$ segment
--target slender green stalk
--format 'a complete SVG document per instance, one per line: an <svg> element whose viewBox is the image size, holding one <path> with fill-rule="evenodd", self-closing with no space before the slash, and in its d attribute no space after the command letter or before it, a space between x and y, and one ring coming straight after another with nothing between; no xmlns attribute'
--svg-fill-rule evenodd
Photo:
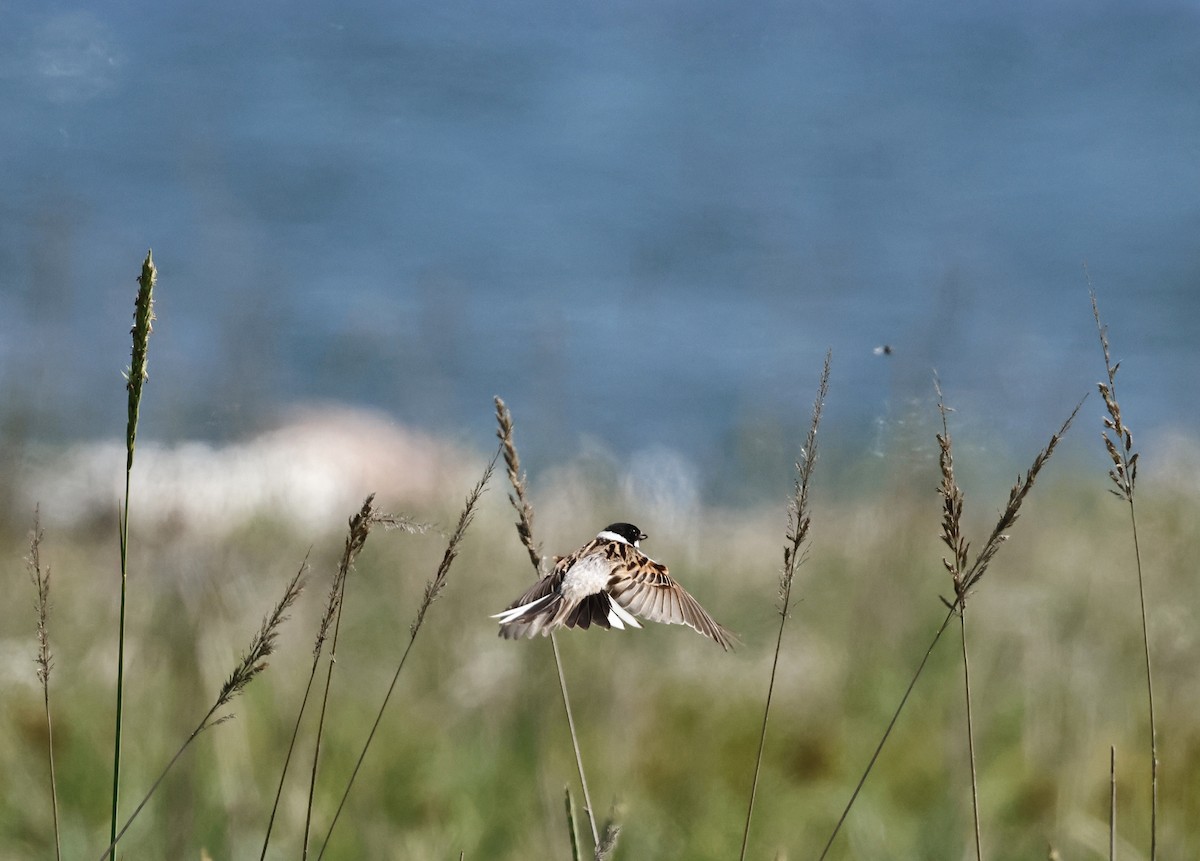
<svg viewBox="0 0 1200 861"><path fill-rule="evenodd" d="M558 647L554 632L550 632L550 637L565 711L574 754L584 796L585 810L593 837L593 846L598 848L600 844L600 837L595 820L595 816L579 745L564 672Z"/></svg>
<svg viewBox="0 0 1200 861"><path fill-rule="evenodd" d="M370 494L365 500L359 512L350 518L343 554L331 587L331 593L318 637L317 655L327 635L329 621L332 614L334 626L315 740L304 826L302 858L308 857L315 791L318 773L324 725L333 673L336 665L336 652L348 575L371 530L379 515L373 507L374 494Z"/></svg>
<svg viewBox="0 0 1200 861"><path fill-rule="evenodd" d="M831 351L827 351L807 437L799 460L796 464L797 475L793 497L788 506L787 542L784 547L784 562L780 578L778 611L780 619L760 733L739 859L745 860L765 744L769 716L785 625L790 612L794 577L801 558L801 548L807 537L811 520L808 510L808 498L811 479L817 455L817 435L824 403L827 396L831 364Z"/></svg>
<svg viewBox="0 0 1200 861"><path fill-rule="evenodd" d="M574 818L574 808L569 786L565 787L565 809L571 849L571 853L572 861L580 861L578 841Z"/></svg>
<svg viewBox="0 0 1200 861"><path fill-rule="evenodd" d="M173 767L196 738L206 730L232 719L232 713L217 717L217 713L243 692L253 679L268 666L266 659L274 653L279 629L287 619L287 611L297 600L303 589L303 575L307 566L302 566L289 582L283 596L264 620L238 665L223 684L214 703L176 752L100 857L100 861L113 856L117 842L123 837Z"/></svg>
<svg viewBox="0 0 1200 861"><path fill-rule="evenodd" d="M974 830L975 852L977 861L982 861L981 834L978 783L974 739L970 679L965 620L965 606L960 608L959 616L964 678L964 687L966 703L967 734L971 780L971 788Z"/></svg>
<svg viewBox="0 0 1200 861"><path fill-rule="evenodd" d="M1109 845L1109 861L1115 861L1116 853L1116 817L1117 811L1116 786L1115 746L1110 746L1110 778Z"/></svg>
<svg viewBox="0 0 1200 861"><path fill-rule="evenodd" d="M967 590L965 575L968 568L968 544L961 532L961 520L964 508L965 498L954 473L952 439L948 427L948 411L936 376L935 385L943 430L938 436L941 479L938 492L943 497L942 541L951 551L951 558L943 557L943 564L952 579L960 624L960 638L963 660L964 688L966 703L966 724L971 782L971 790L976 860L982 861L980 817L969 665L965 620Z"/></svg>
<svg viewBox="0 0 1200 861"><path fill-rule="evenodd" d="M1096 296L1085 268L1088 280L1093 314L1102 348L1107 380L1098 384L1098 389L1104 401L1108 415L1104 419L1103 441L1112 464L1108 474L1116 489L1109 490L1128 504L1136 567L1147 691L1148 713L1150 728L1151 790L1151 816L1150 861L1155 861L1157 848L1158 775L1157 736L1153 684L1144 581L1135 508L1135 488L1139 453L1133 450L1131 431L1123 419L1117 398L1115 378L1121 362L1112 363L1106 327L1101 321Z"/></svg>
<svg viewBox="0 0 1200 861"><path fill-rule="evenodd" d="M423 599L416 616L410 627L410 638L396 669L339 803L325 836L321 849L317 856L319 861L328 847L334 829L380 724L386 708L430 607L444 591L450 569L459 551L459 547L475 515L479 500L492 476L499 451L487 465L482 477L469 494L454 531L450 537L442 559L434 576L426 585Z"/></svg>
<svg viewBox="0 0 1200 861"><path fill-rule="evenodd" d="M1139 592L1139 605L1143 639L1143 654L1146 672L1148 710L1150 730L1151 786L1151 841L1150 860L1155 861L1157 846L1158 774L1157 737L1152 672L1149 645L1148 627L1142 564L1139 544L1134 501L1131 493L1128 501Z"/></svg>
<svg viewBox="0 0 1200 861"><path fill-rule="evenodd" d="M313 687L330 626L341 601L344 579L348 569L346 565L353 561L344 559L335 572L325 609L320 622L313 650L313 657L309 676L296 717L283 764L259 860L265 859L288 771L298 738L299 731ZM381 523L390 528L399 528L411 533L421 533L428 529L430 525L391 515L373 514L372 523ZM351 520L351 537L347 543L353 543L354 526Z"/></svg>
<svg viewBox="0 0 1200 861"><path fill-rule="evenodd" d="M123 715L124 663L127 593L130 484L143 388L148 377L147 370L148 343L155 317L153 292L157 278L157 271L152 258L152 252L148 251L138 281L139 287L135 301L134 325L131 330L132 340L131 365L126 375L128 396L127 411L127 454L124 495L119 531L121 580L118 640L118 657L113 755L114 759L110 821L110 841L115 844L117 837Z"/></svg>
<svg viewBox="0 0 1200 861"><path fill-rule="evenodd" d="M265 858L291 758L295 747L302 718L312 689L319 664L324 630L329 625L327 620L332 614L332 600L329 601L321 626L321 632L318 636L311 669L285 757L264 840L260 856L260 861ZM307 565L308 554L306 554L304 565Z"/></svg>
<svg viewBox="0 0 1200 861"><path fill-rule="evenodd" d="M49 647L48 630L49 596L51 573L48 565L43 572L40 556L40 548L43 537L43 531L40 526L39 510L35 509L34 525L30 541L30 553L27 559L27 567L36 591L35 607L38 619L37 629L38 653L35 659L37 676L43 688L44 710L47 732L47 749L56 857L60 861L62 856L58 809L52 722L48 681L53 665L53 657Z"/></svg>
<svg viewBox="0 0 1200 861"><path fill-rule="evenodd" d="M532 526L534 511L526 496L525 476L521 471L519 457L513 437L513 423L511 414L503 400L497 396L494 400L498 425L497 436L500 440L507 468L507 475L514 492L509 495L510 503L518 515L516 526L520 538L528 553L532 565L538 577L543 576L541 548L534 542ZM581 752L576 732L565 675L555 635L551 631L550 639L574 754L585 802L585 811L593 838L594 853L599 854L602 843L592 804Z"/></svg>
<svg viewBox="0 0 1200 861"><path fill-rule="evenodd" d="M1050 458L1082 406L1081 400L1044 449L1039 452L1027 473L1019 479L1010 490L1008 502L984 546L968 566L968 545L960 531L963 497L954 477L951 440L945 423L948 410L942 402L939 388L938 399L943 421L943 433L937 436L941 450L940 465L943 480L938 489L943 498L942 541L952 550L953 560L943 558L943 565L952 577L956 594L953 601L942 599L948 610L947 615L937 630L920 664L825 846L819 858L824 859L875 763L932 651L952 617L963 612L967 595L985 574L998 549L1007 539L1007 532L1018 519L1020 508L1033 486L1038 475Z"/></svg>
<svg viewBox="0 0 1200 861"><path fill-rule="evenodd" d="M858 781L819 857L819 861L826 857L837 835L848 816L850 811L898 720L902 711L933 651L954 614L955 610L951 608L936 631L905 692L891 718L865 769Z"/></svg>

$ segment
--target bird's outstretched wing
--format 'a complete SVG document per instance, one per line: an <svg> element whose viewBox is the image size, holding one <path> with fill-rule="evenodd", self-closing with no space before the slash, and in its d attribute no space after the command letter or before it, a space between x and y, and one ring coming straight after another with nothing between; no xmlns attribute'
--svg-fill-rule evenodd
<svg viewBox="0 0 1200 861"><path fill-rule="evenodd" d="M629 547L625 554L626 560L610 581L608 591L619 605L631 613L651 621L669 624L684 624L712 639L727 651L737 642L733 634L715 621L687 591L669 575L667 567L650 559L635 548Z"/></svg>

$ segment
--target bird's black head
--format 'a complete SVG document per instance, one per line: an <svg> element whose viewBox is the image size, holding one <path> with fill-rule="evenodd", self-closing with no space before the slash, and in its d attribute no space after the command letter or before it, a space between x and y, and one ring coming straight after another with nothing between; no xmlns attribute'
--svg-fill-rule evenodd
<svg viewBox="0 0 1200 861"><path fill-rule="evenodd" d="M617 535L624 539L634 546L638 546L638 542L649 537L636 526L632 524L623 522L619 522L608 525L603 531Z"/></svg>

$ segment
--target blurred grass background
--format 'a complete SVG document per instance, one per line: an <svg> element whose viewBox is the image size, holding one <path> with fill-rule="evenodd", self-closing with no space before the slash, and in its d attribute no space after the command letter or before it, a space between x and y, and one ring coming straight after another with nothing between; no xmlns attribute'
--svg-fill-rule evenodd
<svg viewBox="0 0 1200 861"><path fill-rule="evenodd" d="M985 855L991 858L1107 857L1109 745L1117 746L1119 858L1145 857L1149 834L1148 737L1136 588L1127 509L1107 492L1093 403L1035 489L1011 537L971 602L971 655ZM540 472L531 489L545 553L568 553L611 520L631 519L651 535L645 544L744 645L728 656L687 628L656 626L633 632L567 632L560 640L597 813L614 804L624 829L616 858L730 859L738 854L777 618L774 609L785 522L785 501L723 509L647 493L614 463L587 458ZM121 844L128 858L256 858L308 667L317 623L356 498L319 526L295 517L287 499L232 518L203 520L164 511L165 485L135 490L131 547L123 805L126 815L207 707L259 623L311 546L311 580L268 670L232 708L238 717L201 737ZM527 586L532 572L514 531L502 476L492 484L443 597L432 609L327 853L328 858L480 859L569 858L562 789L577 779L548 641L502 642L489 618ZM799 601L787 630L748 857L816 857L944 612L938 596L953 593L940 563L936 461L929 457L874 459L866 466L835 456L817 463L812 543L796 583ZM43 506L43 560L53 571L50 635L55 662L51 683L64 854L98 857L106 835L118 583L115 517L102 509L66 518ZM949 640L940 644L829 857L959 859L970 851L971 816L960 654ZM1200 834L1190 823L1200 801L1200 745L1196 562L1200 503L1160 466L1142 479L1139 508L1159 712L1161 858L1200 857ZM444 536L378 532L373 533L349 582L313 832L322 836L405 643L423 588L444 550ZM40 690L35 676L33 590L23 565L39 475L26 472L11 493L0 529L0 567L8 598L0 607L0 858L48 857L53 843ZM390 473L362 476L385 510L399 510L450 529L484 459L459 451L419 491L395 489ZM980 544L1003 503L1008 482L1033 456L970 450L958 436L968 536ZM299 854L312 733L302 736L272 840L272 858ZM785 484L791 464L758 465Z"/></svg>

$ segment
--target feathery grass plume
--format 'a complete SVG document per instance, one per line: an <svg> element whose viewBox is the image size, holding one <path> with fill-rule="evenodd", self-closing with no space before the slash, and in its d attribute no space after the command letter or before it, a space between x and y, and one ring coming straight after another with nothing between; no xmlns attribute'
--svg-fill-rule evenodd
<svg viewBox="0 0 1200 861"><path fill-rule="evenodd" d="M119 530L121 579L118 638L118 657L113 755L113 770L110 821L110 841L115 844L117 836L123 714L124 665L128 556L128 534L130 491L130 478L133 462L143 388L148 377L147 368L148 345L154 319L154 289L157 279L157 271L152 258L152 251L148 251L138 282L139 286L135 301L134 324L131 330L132 341L131 364L125 375L127 383L127 416L125 490Z"/></svg>
<svg viewBox="0 0 1200 861"><path fill-rule="evenodd" d="M325 836L321 849L317 857L319 861L328 847L334 829L382 719L385 710L430 607L441 595L445 588L449 572L468 528L474 520L479 501L491 478L499 455L497 450L487 465L481 478L468 495L455 528L449 539L441 561L432 579L427 582L422 600L415 618L410 627L410 638L396 669L359 756Z"/></svg>
<svg viewBox="0 0 1200 861"><path fill-rule="evenodd" d="M308 565L302 565L287 585L283 595L263 621L236 667L222 685L214 703L167 764L100 858L103 861L114 853L116 845L146 805L172 768L195 739L206 730L233 719L233 713L218 716L268 665L267 658L274 653L279 629L288 618L287 612L299 597L304 587L304 574Z"/></svg>
<svg viewBox="0 0 1200 861"><path fill-rule="evenodd" d="M1134 451L1131 431L1122 418L1116 392L1116 376L1121 362L1112 363L1106 327L1102 322L1095 293L1086 267L1093 314L1102 348L1107 380L1098 384L1098 389L1104 401L1107 414L1103 421L1104 427L1102 438L1112 466L1108 474L1116 489L1109 490L1128 505L1137 578L1143 641L1143 650L1146 675L1148 713L1150 728L1151 788L1151 816L1150 861L1155 861L1157 848L1158 776L1157 738L1153 683L1143 571L1138 535L1134 494L1139 453Z"/></svg>
<svg viewBox="0 0 1200 861"><path fill-rule="evenodd" d="M30 551L26 560L28 572L36 590L37 633L38 651L35 662L37 668L36 673L43 690L44 708L47 732L48 761L56 855L61 860L61 845L54 754L53 734L48 680L53 666L53 658L49 645L48 629L49 597L51 574L49 565L43 570L40 557L40 549L44 534L40 526L40 508L35 508L34 524L30 539Z"/></svg>
<svg viewBox="0 0 1200 861"><path fill-rule="evenodd" d="M302 721L314 684L325 642L336 612L339 608L346 575L353 563L353 559L365 540L365 534L356 534L355 521L361 513L351 520L351 527L342 559L333 576L325 608L321 617L313 649L313 657L310 672L298 711L282 768L259 859L265 859L286 778ZM374 513L372 522L413 534L422 534L430 528L429 524L419 522L404 516ZM360 522L359 533L364 526ZM354 544L358 548L350 552ZM365 528L369 531L368 523Z"/></svg>
<svg viewBox="0 0 1200 861"><path fill-rule="evenodd" d="M526 548L535 571L541 574L542 555L540 545L535 545L533 538L533 508L526 498L525 487L526 476L521 470L519 456L513 441L513 425L511 414L501 397L494 397L498 426L497 437L501 440L508 478L515 494L509 494L508 499L519 516L515 525L522 543Z"/></svg>
<svg viewBox="0 0 1200 861"><path fill-rule="evenodd" d="M1019 478L1009 492L1008 502L983 548L968 567L966 560L966 544L959 533L959 523L961 519L962 495L954 478L948 431L939 436L939 445L943 436L946 440L941 459L942 482L938 490L943 496L943 529L942 540L955 554L955 562L943 559L943 563L952 576L957 568L960 573L955 579L955 601L941 600L947 606L947 613L935 632L883 734L838 820L819 858L825 858L884 747L933 651L952 618L961 611L967 595L982 577L1001 546L1007 539L1007 532L1017 520L1021 506L1031 490L1038 475L1071 425L1083 403L1082 399L1043 450L1039 452L1027 473ZM941 410L941 397L939 389L939 406Z"/></svg>
<svg viewBox="0 0 1200 861"><path fill-rule="evenodd" d="M520 472L520 463L513 435L513 424L511 415L504 401L498 396L494 398L498 427L497 435L500 440L508 471L508 477L514 492L507 497L518 516L516 527L523 544L526 548L537 576L543 576L540 546L535 544L532 531L533 509L526 496L525 476ZM552 630L549 635L574 754L584 797L584 808L592 835L594 852L599 852L601 838L592 805L564 672L555 634Z"/></svg>
<svg viewBox="0 0 1200 861"><path fill-rule="evenodd" d="M812 417L805 443L797 463L794 493L788 507L788 524L779 585L779 609L780 619L754 769L740 855L740 859L745 859L765 743L766 734L784 628L790 611L793 585L796 570L801 560L801 550L808 535L811 520L808 503L811 480L817 456L817 435L824 403L827 397L831 363L831 350L827 350L817 396L813 406Z"/></svg>

